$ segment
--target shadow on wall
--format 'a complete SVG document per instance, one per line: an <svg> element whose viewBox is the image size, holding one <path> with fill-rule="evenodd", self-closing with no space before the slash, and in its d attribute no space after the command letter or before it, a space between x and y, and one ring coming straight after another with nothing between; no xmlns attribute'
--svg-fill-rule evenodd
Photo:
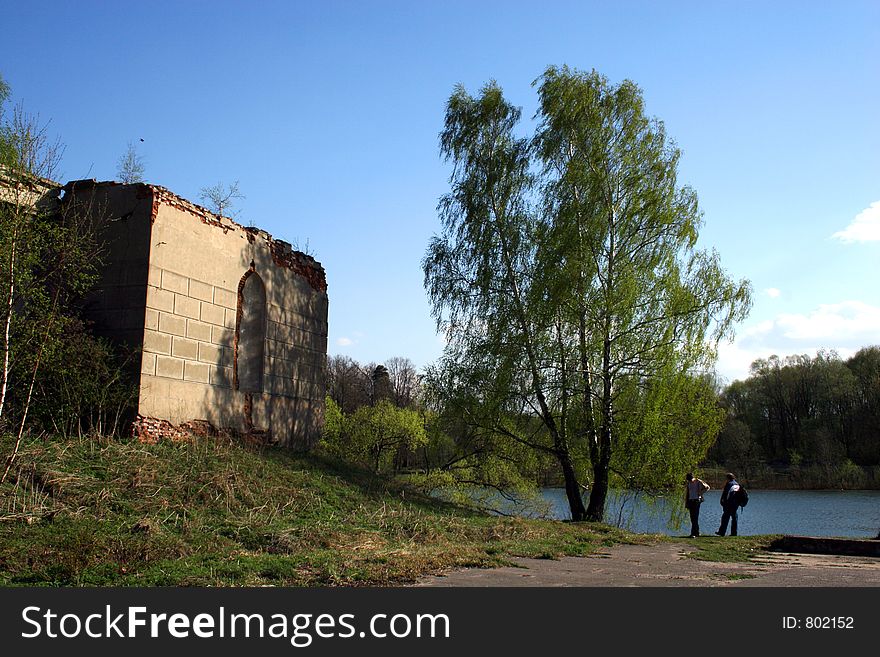
<svg viewBox="0 0 880 657"><path fill-rule="evenodd" d="M275 262L262 241L242 251L240 259L242 275L237 287L234 321L228 321L224 330L215 332L219 337L215 350L204 348L205 353L215 353L212 372L218 374L205 389L204 402L212 410L215 426L243 431L254 442L280 445L299 450L311 449L320 438L323 427L326 357L327 293L312 289L306 279L290 269Z"/></svg>

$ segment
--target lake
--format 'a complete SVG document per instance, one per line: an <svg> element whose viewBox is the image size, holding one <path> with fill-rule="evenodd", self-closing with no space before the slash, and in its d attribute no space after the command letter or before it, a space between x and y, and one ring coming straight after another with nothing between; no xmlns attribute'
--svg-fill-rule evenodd
<svg viewBox="0 0 880 657"><path fill-rule="evenodd" d="M739 511L739 535L778 534L872 538L876 536L880 527L880 490L835 491L771 490L749 490L750 498L747 506ZM664 498L655 498L631 493L611 492L606 507L606 522L640 533L659 533L677 536L688 535L690 523L683 505L683 494ZM701 534L710 535L719 528L721 514L720 491L711 489L705 496L700 515ZM548 506L550 516L559 519L569 519L570 514L564 488L542 489L542 495ZM679 525L672 519L674 514L678 515Z"/></svg>

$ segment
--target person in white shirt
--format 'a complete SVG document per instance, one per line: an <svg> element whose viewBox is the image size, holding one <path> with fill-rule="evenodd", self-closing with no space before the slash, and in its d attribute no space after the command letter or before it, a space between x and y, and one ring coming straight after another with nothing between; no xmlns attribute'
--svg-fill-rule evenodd
<svg viewBox="0 0 880 657"><path fill-rule="evenodd" d="M686 478L686 485L685 506L689 510L691 523L691 530L690 537L697 537L700 535L699 524L699 518L700 506L703 500L703 495L706 491L710 490L710 486L699 478L695 478L692 473L687 473Z"/></svg>

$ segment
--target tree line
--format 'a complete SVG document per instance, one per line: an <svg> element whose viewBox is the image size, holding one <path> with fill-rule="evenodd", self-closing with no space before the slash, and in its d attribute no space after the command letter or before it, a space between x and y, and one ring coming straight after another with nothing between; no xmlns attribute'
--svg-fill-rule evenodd
<svg viewBox="0 0 880 657"><path fill-rule="evenodd" d="M732 382L720 395L719 402L726 412L725 423L708 456L711 461L725 464L757 479L776 473L770 480L774 485L808 486L825 487L859 487L880 485L880 346L869 346L861 349L849 359L842 359L836 353L819 351L814 357L799 355L782 358L773 356L755 361L746 380Z"/></svg>
<svg viewBox="0 0 880 657"><path fill-rule="evenodd" d="M683 471L696 467L733 470L752 485L803 488L877 487L880 483L880 346L871 346L844 360L832 352L781 358L774 356L753 362L749 378L721 387L713 376L683 375L674 393L635 387L619 397L620 428L611 470L612 486L657 493L680 485ZM346 356L331 356L328 360L326 429L322 446L335 455L382 474L402 475L431 492L441 491L472 501L479 490L520 498L535 495L540 486L564 486L555 457L509 438L506 428L487 426L473 413L477 400L462 397L444 377L444 366L435 364L418 373L410 359L397 357L380 364L361 364ZM553 444L540 420L526 410L519 417L508 416L509 425L531 431L531 441ZM576 468L589 470L589 450L573 452Z"/></svg>
<svg viewBox="0 0 880 657"><path fill-rule="evenodd" d="M552 466L533 451L496 441L493 433L479 431L458 414L459 408L446 397L432 367L419 373L408 358L394 357L381 364L362 364L346 356L329 356L327 363L327 389L324 436L320 446L326 452L379 474L405 476L410 484L431 493L439 493L469 504L474 502L482 491L493 491L502 496L525 496L534 493Z"/></svg>

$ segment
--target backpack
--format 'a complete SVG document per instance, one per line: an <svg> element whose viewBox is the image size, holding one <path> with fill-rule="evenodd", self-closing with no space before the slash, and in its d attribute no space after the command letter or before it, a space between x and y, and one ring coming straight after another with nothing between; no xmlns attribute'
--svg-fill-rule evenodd
<svg viewBox="0 0 880 657"><path fill-rule="evenodd" d="M749 498L749 494L743 486L740 486L736 493L736 502L739 507L744 507L748 504Z"/></svg>

